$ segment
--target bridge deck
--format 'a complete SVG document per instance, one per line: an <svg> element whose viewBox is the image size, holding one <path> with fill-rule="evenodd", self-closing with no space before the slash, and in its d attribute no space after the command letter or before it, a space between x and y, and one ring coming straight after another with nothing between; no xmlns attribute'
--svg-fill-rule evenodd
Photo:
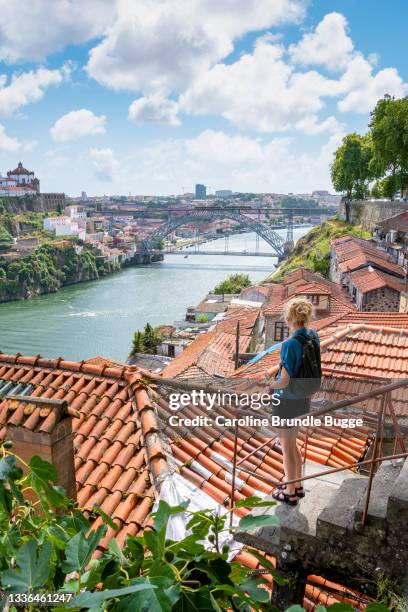
<svg viewBox="0 0 408 612"><path fill-rule="evenodd" d="M213 255L246 256L250 256L269 257L278 258L277 254L272 252L267 252L245 251L247 252L239 251L227 251L221 250L217 251L211 250L206 250L196 249L198 250L188 249L190 250L185 250L163 251L163 253L168 254L172 254L188 256L193 255Z"/></svg>

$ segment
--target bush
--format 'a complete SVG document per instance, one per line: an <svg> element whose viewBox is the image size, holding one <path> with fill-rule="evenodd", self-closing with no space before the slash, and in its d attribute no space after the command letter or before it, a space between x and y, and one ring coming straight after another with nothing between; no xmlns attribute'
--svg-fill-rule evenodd
<svg viewBox="0 0 408 612"><path fill-rule="evenodd" d="M230 276L224 281L220 283L214 288L213 293L216 294L236 294L240 293L243 289L252 286L248 275L244 274L237 273Z"/></svg>

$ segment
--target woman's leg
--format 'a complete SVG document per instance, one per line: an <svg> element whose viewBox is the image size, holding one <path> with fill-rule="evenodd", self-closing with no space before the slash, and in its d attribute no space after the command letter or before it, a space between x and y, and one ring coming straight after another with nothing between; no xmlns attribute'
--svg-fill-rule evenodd
<svg viewBox="0 0 408 612"><path fill-rule="evenodd" d="M279 434L282 450L284 471L286 480L290 481L301 477L302 467L302 459L300 451L297 445L297 436L298 428L294 427L285 429L280 430L280 436ZM293 483L286 486L285 492L289 495L293 496L295 493L295 488L301 486L301 483Z"/></svg>

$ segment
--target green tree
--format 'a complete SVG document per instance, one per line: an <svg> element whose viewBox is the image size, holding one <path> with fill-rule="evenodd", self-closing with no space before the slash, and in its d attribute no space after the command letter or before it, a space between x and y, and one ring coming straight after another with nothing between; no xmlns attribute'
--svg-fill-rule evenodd
<svg viewBox="0 0 408 612"><path fill-rule="evenodd" d="M368 193L368 184L372 176L371 162L372 156L372 143L369 135L362 136L355 133L351 133L344 137L342 143L335 153L334 161L331 166L331 176L333 185L336 191L344 193L345 197L346 211L346 221L350 222L350 202L353 198L358 199L366 197Z"/></svg>
<svg viewBox="0 0 408 612"><path fill-rule="evenodd" d="M369 124L373 153L370 165L373 175L378 178L387 177L386 191L392 199L399 190L402 196L404 191L408 186L408 98L396 99L387 95L382 99L378 101L371 115L371 120Z"/></svg>
<svg viewBox="0 0 408 612"><path fill-rule="evenodd" d="M224 281L220 283L214 288L213 293L216 294L231 294L240 293L243 289L252 286L248 275L239 273L237 273L230 276Z"/></svg>
<svg viewBox="0 0 408 612"><path fill-rule="evenodd" d="M132 346L132 354L142 353L145 351L144 338L143 334L144 333L139 330L137 330L134 334Z"/></svg>
<svg viewBox="0 0 408 612"><path fill-rule="evenodd" d="M10 248L13 243L13 238L11 234L7 230L4 226L0 224L0 252L7 252Z"/></svg>

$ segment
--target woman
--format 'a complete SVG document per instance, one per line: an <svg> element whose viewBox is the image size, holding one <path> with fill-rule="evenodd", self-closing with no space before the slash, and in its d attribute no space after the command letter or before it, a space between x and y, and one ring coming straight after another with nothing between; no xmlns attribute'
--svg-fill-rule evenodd
<svg viewBox="0 0 408 612"><path fill-rule="evenodd" d="M319 337L315 331L307 328L312 318L312 304L304 298L294 298L285 305L284 316L285 320L291 332L291 336L282 343L280 354L280 365L279 370L272 385L274 391L280 389L281 402L276 414L283 419L296 417L307 413L310 408L310 397L298 397L295 391L295 380L299 375L302 367L303 347L304 342L311 339L316 347L316 357L320 363ZM298 427L284 426L280 428L280 442L282 450L285 479L288 482L302 477L302 457L297 444ZM273 492L274 499L294 506L298 503L298 499L305 495L302 483L282 484ZM268 376L271 372L267 371Z"/></svg>

